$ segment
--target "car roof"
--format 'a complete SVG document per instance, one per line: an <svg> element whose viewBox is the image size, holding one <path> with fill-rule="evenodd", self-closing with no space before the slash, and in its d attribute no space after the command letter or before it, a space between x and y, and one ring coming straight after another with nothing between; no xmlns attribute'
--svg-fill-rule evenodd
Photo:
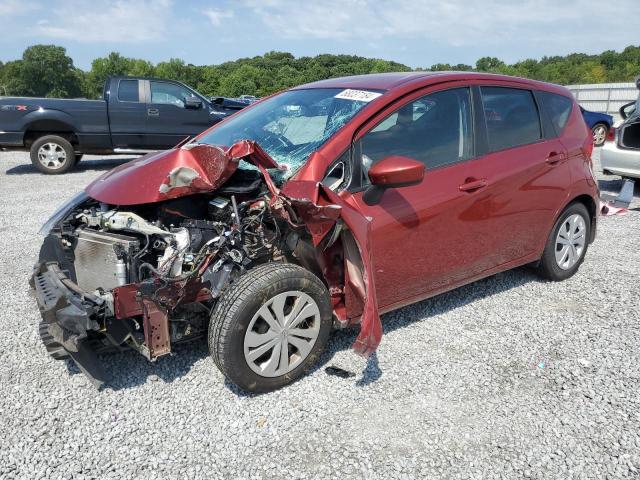
<svg viewBox="0 0 640 480"><path fill-rule="evenodd" d="M449 81L471 80L514 81L527 84L532 88L539 88L561 92L566 95L570 91L557 85L524 78L497 74L461 71L441 71L435 72L417 71L415 72L392 72L350 76L327 79L298 86L293 89L326 88L346 88L389 91L414 84L418 88L422 86Z"/></svg>

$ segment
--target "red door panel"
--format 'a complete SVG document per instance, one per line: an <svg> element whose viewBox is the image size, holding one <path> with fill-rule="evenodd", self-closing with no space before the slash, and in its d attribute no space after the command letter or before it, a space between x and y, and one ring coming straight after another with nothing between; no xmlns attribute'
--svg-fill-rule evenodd
<svg viewBox="0 0 640 480"><path fill-rule="evenodd" d="M456 284L478 272L481 267L485 251L489 248L487 225L483 222L485 203L482 189L464 192L460 188L475 170L474 159L457 164L426 172L423 182L416 186L387 190L378 204L369 207L362 199L362 191L353 195L353 201L363 214L372 218L371 244L379 306L385 307L413 298L425 295L430 291L442 289L451 284Z"/></svg>
<svg viewBox="0 0 640 480"><path fill-rule="evenodd" d="M571 180L564 148L558 140L554 139L489 154L477 160L474 167L478 170L476 176L486 179L487 187L481 192L475 205L475 218L485 224L485 239L479 244L485 253L479 263L482 271L524 257L541 249L557 210L565 201Z"/></svg>

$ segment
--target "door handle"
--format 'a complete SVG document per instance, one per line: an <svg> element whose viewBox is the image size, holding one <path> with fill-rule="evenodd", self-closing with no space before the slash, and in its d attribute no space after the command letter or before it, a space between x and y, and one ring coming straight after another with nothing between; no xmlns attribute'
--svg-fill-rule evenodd
<svg viewBox="0 0 640 480"><path fill-rule="evenodd" d="M545 162L551 166L554 166L559 164L565 160L565 156L564 153L552 152L547 156Z"/></svg>
<svg viewBox="0 0 640 480"><path fill-rule="evenodd" d="M159 116L159 109L155 108L148 108L147 110L148 116Z"/></svg>
<svg viewBox="0 0 640 480"><path fill-rule="evenodd" d="M463 184L459 186L459 190L463 192L468 192L470 193L482 189L488 185L488 181L486 179L482 179L476 180L478 179L469 178Z"/></svg>

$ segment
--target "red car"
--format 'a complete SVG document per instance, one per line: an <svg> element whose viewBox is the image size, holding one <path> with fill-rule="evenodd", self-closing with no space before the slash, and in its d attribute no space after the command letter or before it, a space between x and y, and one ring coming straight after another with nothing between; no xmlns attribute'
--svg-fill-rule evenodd
<svg viewBox="0 0 640 480"><path fill-rule="evenodd" d="M375 350L382 336L380 314L517 266L532 264L548 280L563 280L576 273L596 232L598 191L591 164L592 139L570 91L556 85L490 74L417 72L380 74L332 79L304 85L261 100L173 150L147 155L106 173L57 211L41 230L46 237L31 281L43 318L39 333L54 358L71 357L98 386L108 380L97 354L112 350L135 349L151 360L171 352L173 345L207 335L212 358L226 377L247 391L270 391L298 379L319 359L332 328L360 324L354 350L366 356Z"/></svg>

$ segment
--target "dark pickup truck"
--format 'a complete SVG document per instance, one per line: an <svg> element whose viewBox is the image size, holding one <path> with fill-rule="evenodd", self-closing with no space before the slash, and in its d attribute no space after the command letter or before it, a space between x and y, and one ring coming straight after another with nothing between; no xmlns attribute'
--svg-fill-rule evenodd
<svg viewBox="0 0 640 480"><path fill-rule="evenodd" d="M74 167L83 154L135 154L171 148L189 137L195 136L233 112L245 107L247 103L224 98L207 98L185 85L175 81L150 78L112 77L106 81L102 100L0 97L0 150L29 150L33 165L45 174L61 174Z"/></svg>

